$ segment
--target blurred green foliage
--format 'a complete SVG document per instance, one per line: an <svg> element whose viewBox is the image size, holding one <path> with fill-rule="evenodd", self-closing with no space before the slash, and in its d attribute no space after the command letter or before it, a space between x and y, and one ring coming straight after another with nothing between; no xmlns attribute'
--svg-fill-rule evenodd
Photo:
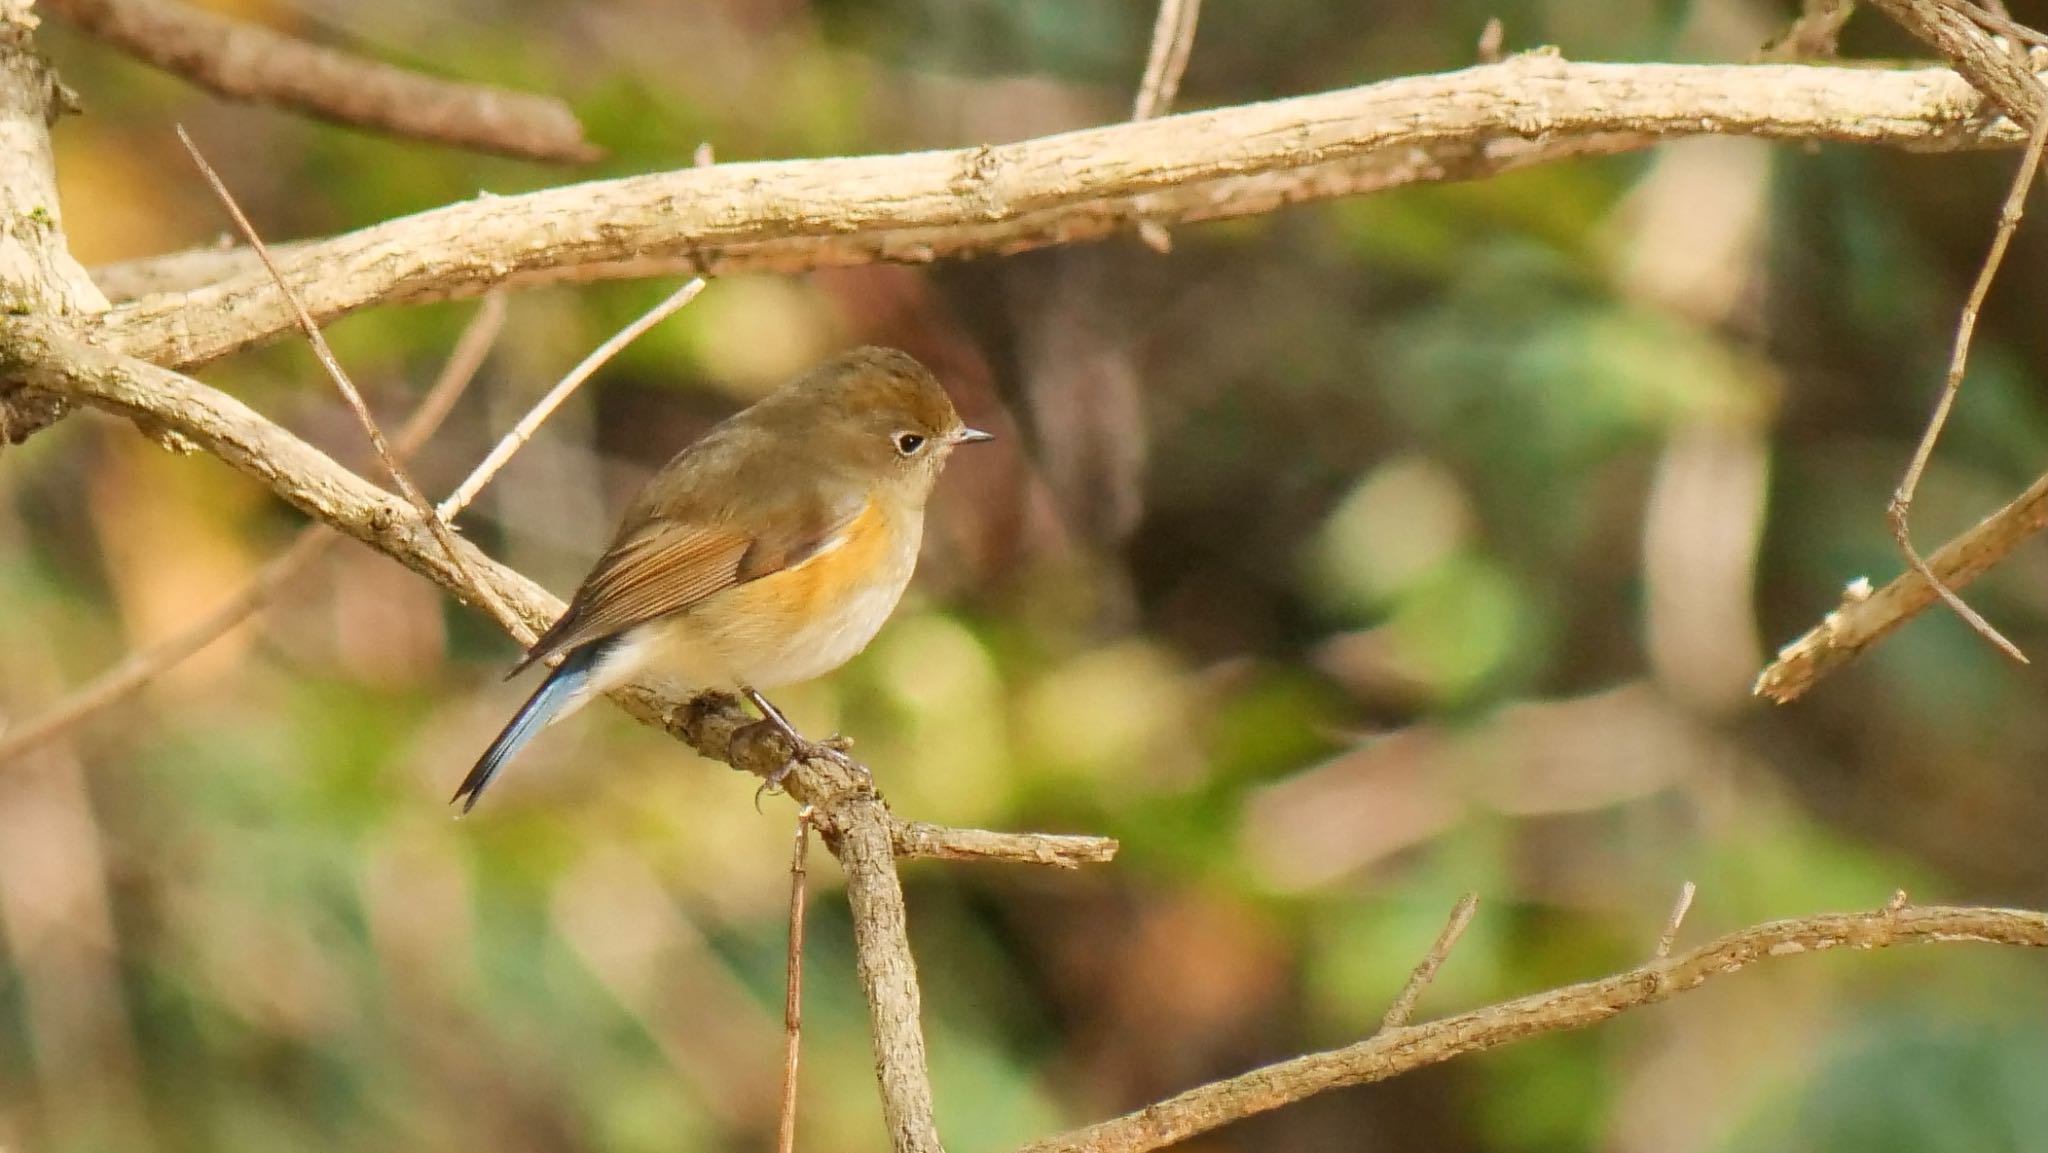
<svg viewBox="0 0 2048 1153"><path fill-rule="evenodd" d="M464 523L473 538L560 590L574 582L636 479L725 412L815 357L857 340L898 344L929 360L1004 448L954 466L937 501L919 590L868 654L782 701L806 727L851 733L899 812L939 822L1110 833L1126 846L1116 864L1070 874L921 862L905 868L943 1130L955 1150L994 1150L1372 1029L1461 891L1483 895L1477 920L1421 1006L1426 1016L1601 974L1646 956L1682 879L1701 886L1686 940L1767 918L1877 905L1901 885L1922 901L2048 904L2048 730L2037 681L1934 612L1788 710L1749 703L1745 684L1769 648L1819 619L1848 579L1896 572L1881 512L1926 412L2011 161L1710 142L1177 230L1167 258L1131 240L936 267L733 278L627 353L551 424ZM548 734L471 820L449 822L440 801L525 689L497 683L513 647L389 562L344 545L262 618L36 759L0 768L0 1147L41 1152L761 1148L775 1123L789 807L602 708ZM44 43L93 112L58 127L67 229L88 263L205 243L223 224L168 132L185 121L271 238L326 234L472 195L684 165L702 140L724 161L966 145L1125 117L1153 12L1065 0L304 6L250 1L243 14L450 74L565 94L610 158L573 175L378 138L208 99L51 26ZM1785 960L1586 1033L1545 1039L1242 1123L1201 1148L2048 1150L2048 978L2031 958L1951 948ZM0 712L15 721L214 603L279 548L297 519L217 463L169 458L116 424L80 417L0 460ZM1208 3L1180 106L1215 106L1466 65L1485 17L1502 16L1511 50L1555 42L1572 58L1744 60L1790 8L1736 3ZM2044 242L2024 228L1985 319L1968 388L1916 510L1923 545L1969 524L2038 473L2048 441ZM624 284L523 294L490 366L418 468L430 490L450 486L542 388L667 286ZM822 852L813 864L800 1147L883 1149L846 915ZM336 349L385 415L410 407L470 312L461 304L382 310L335 325ZM361 466L361 437L301 349L285 343L209 369L208 379ZM1970 593L2028 651L2048 649L2048 561L2027 549ZM1909 52L1876 15L1857 15L1849 52Z"/></svg>

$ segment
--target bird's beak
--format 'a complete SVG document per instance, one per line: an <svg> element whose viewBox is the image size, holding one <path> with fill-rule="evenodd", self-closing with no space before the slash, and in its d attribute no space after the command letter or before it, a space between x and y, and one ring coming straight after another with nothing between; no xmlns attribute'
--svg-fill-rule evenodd
<svg viewBox="0 0 2048 1153"><path fill-rule="evenodd" d="M952 438L955 444L967 444L985 442L995 439L994 434L976 429L962 427Z"/></svg>

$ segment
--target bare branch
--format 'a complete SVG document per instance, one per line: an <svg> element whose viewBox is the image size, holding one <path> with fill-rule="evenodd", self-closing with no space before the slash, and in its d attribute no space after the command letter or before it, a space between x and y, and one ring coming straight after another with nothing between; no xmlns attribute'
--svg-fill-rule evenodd
<svg viewBox="0 0 2048 1153"><path fill-rule="evenodd" d="M361 395L340 364L305 305L282 275L256 230L215 171L180 124L176 133L209 185L290 305L294 316L319 361L361 424L378 458L407 500L418 510L463 582L455 595L466 600L472 597L525 645L535 638L469 570L456 545L452 529L412 480L408 471L392 450Z"/></svg>
<svg viewBox="0 0 2048 1153"><path fill-rule="evenodd" d="M599 346L565 376L497 443L486 457L435 510L440 519L452 522L470 503L567 397L621 350L694 299L706 285L704 279L696 277Z"/></svg>
<svg viewBox="0 0 2048 1153"><path fill-rule="evenodd" d="M1989 33L1967 5L1950 0L1871 0L1872 4L1919 39L1935 48L1951 66L2023 129L2032 127L2048 108L2048 92L2044 92L2032 73Z"/></svg>
<svg viewBox="0 0 2048 1153"><path fill-rule="evenodd" d="M790 868L791 880L789 907L785 1002L785 1052L777 1144L778 1153L794 1153L801 1024L802 961L805 917L805 874L810 832L809 810L798 811Z"/></svg>
<svg viewBox="0 0 2048 1153"><path fill-rule="evenodd" d="M1496 63L1501 60L1505 34L1503 24L1498 16L1490 16L1483 26L1475 48L1475 59L1482 64Z"/></svg>
<svg viewBox="0 0 2048 1153"><path fill-rule="evenodd" d="M63 316L105 310L107 300L70 253L63 227L49 129L60 113L69 109L68 94L32 43L32 33L38 22L30 4L16 0L0 0L0 142L7 154L0 166L0 313ZM10 381L0 380L0 447L19 442L62 418L68 410L63 398L45 394L27 395Z"/></svg>
<svg viewBox="0 0 2048 1153"><path fill-rule="evenodd" d="M1710 980L1774 958L1839 948L1871 949L1910 944L1966 941L2048 948L2048 913L1992 908L1919 907L1821 916L1765 924L1726 935L1675 958L1661 959L1606 978L1552 990L1402 1029L1383 1031L1347 1047L1291 1059L1191 1090L1124 1116L1026 1146L1021 1153L1145 1153L1332 1089L1380 1081L1460 1056L1532 1037L1580 1029L1690 990Z"/></svg>
<svg viewBox="0 0 2048 1153"><path fill-rule="evenodd" d="M895 1153L943 1153L933 1118L933 1099L920 1020L921 998L913 957L908 946L904 900L896 868L886 812L870 793L864 800L841 793L829 810L835 819L825 835L844 869L856 947L856 967L867 1001L884 1118Z"/></svg>
<svg viewBox="0 0 2048 1153"><path fill-rule="evenodd" d="M1164 115L1170 110L1191 53L1199 14L1200 0L1161 0L1155 23L1146 67L1134 104L1132 121L1142 121ZM1155 251L1164 254L1171 250L1171 238L1165 227L1155 220L1139 221L1138 230L1140 238Z"/></svg>
<svg viewBox="0 0 2048 1153"><path fill-rule="evenodd" d="M1874 592L1855 591L1813 628L1780 650L1773 662L1760 672L1751 692L1782 704L1797 699L1822 677L1844 665L1938 599L1933 586L1922 573L1910 569ZM1963 588L2012 552L2018 545L2048 525L2048 474L2044 474L2013 500L1927 557L1927 567L1944 586Z"/></svg>
<svg viewBox="0 0 2048 1153"><path fill-rule="evenodd" d="M1161 0L1155 23L1146 67L1134 105L1132 121L1142 121L1166 114L1171 108L1190 56L1199 14L1200 0Z"/></svg>
<svg viewBox="0 0 2048 1153"><path fill-rule="evenodd" d="M1886 513L1894 539L1908 563L1970 627L2013 659L2026 664L2026 655L1938 578L1910 540L1909 514L1918 485L1962 385L1977 320L2021 217L2048 138L2048 115L2040 114L2048 97L2036 79L1974 25L1955 26L1961 16L1939 0L1879 0L1880 6L1950 58L1968 79L2021 123L2033 125L2028 142L1998 219L1993 240L1961 313L1941 394Z"/></svg>
<svg viewBox="0 0 2048 1153"><path fill-rule="evenodd" d="M1656 944L1653 955L1657 959L1662 960L1670 956L1683 922L1689 911L1696 894L1696 886L1688 879L1683 883Z"/></svg>
<svg viewBox="0 0 2048 1153"><path fill-rule="evenodd" d="M1381 1025L1381 1031L1398 1029L1406 1025L1420 996L1434 978L1438 970L1462 936L1476 911L1479 895L1475 892L1466 892L1456 904L1446 924L1428 952L1415 968L1401 991L1384 1016Z"/></svg>
<svg viewBox="0 0 2048 1153"><path fill-rule="evenodd" d="M45 6L89 34L126 53L228 99L280 105L329 121L479 151L560 163L595 161L603 152L587 141L574 114L559 100L495 87L440 79L321 46L173 0L44 0Z"/></svg>
<svg viewBox="0 0 2048 1153"><path fill-rule="evenodd" d="M1087 130L1006 145L894 156L715 165L459 203L291 250L281 257L286 278L322 321L375 304L470 295L492 286L750 270L788 270L889 260L913 262L1070 243L1111 235L1144 219L1177 224L1266 213L1289 203L1361 194L1418 182L1473 178L1572 156L1615 153L1704 132L1944 150L2017 144L2018 130L1980 115L1982 97L1947 69L1908 71L1819 67L1572 64L1548 55L1524 54L1493 65L1316 95ZM207 275L233 274L190 292L135 301L108 314L101 339L115 350L165 365L193 366L271 338L291 326L290 311L260 267L208 260Z"/></svg>
<svg viewBox="0 0 2048 1153"><path fill-rule="evenodd" d="M278 591L318 559L339 536L329 527L316 523L303 528L284 552L264 566L251 580L212 611L174 634L131 654L114 667L73 692L39 716L0 732L0 765L59 736L97 712L124 699L171 668L200 651L269 604ZM489 294L464 329L439 377L394 439L393 446L400 459L413 455L431 438L479 370L503 325L505 295Z"/></svg>
<svg viewBox="0 0 2048 1153"><path fill-rule="evenodd" d="M1075 868L1083 864L1105 863L1113 859L1120 846L1115 839L1091 835L1006 833L944 827L921 822L898 822L891 831L896 851L900 857L999 861Z"/></svg>
<svg viewBox="0 0 2048 1153"><path fill-rule="evenodd" d="M2021 215L2048 140L2048 116L2034 116L2022 160L2000 212L1994 238L1961 313L1940 398L1886 513L1893 537L1910 569L1875 595L1854 596L1786 648L1759 675L1752 692L1783 704L1799 697L1820 676L1846 662L1938 597L2000 651L2025 664L2027 657L1953 591L1982 573L2042 526L2045 476L2012 502L1927 559L1911 544L1908 517L1913 496L1960 389L1978 317ZM2015 87L2038 103L2048 99L2035 77L2013 62L1990 37L1954 8L1927 0L1875 0L1913 33L1931 42L2020 119L2029 117L2024 100L2006 95L2006 89Z"/></svg>

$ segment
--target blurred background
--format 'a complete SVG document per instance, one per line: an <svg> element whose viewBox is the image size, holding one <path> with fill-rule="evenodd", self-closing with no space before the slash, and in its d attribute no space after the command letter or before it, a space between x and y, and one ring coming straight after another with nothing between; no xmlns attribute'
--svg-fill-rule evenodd
<svg viewBox="0 0 2048 1153"><path fill-rule="evenodd" d="M2007 663L1946 612L1932 611L1790 708L1747 696L1767 652L1817 621L1851 578L1896 573L1882 510L1926 415L2014 158L1710 141L1175 230L1167 257L1132 239L977 262L723 280L585 388L465 517L468 535L561 593L573 587L641 477L714 420L822 355L860 341L901 345L938 369L970 421L1002 436L948 470L915 592L870 651L838 675L779 697L803 726L852 734L898 812L948 824L1113 834L1118 861L1072 873L926 862L905 866L942 1130L955 1151L1000 1150L1254 1065L1369 1034L1462 890L1482 894L1477 920L1421 1006L1430 1016L1601 974L1645 958L1683 879L1700 885L1681 943L1768 918L1878 906L1899 886L1919 901L2048 905L2048 726L2040 672ZM0 1148L33 1152L763 1149L775 1125L790 805L602 707L548 733L468 821L451 822L445 796L531 685L502 683L514 644L390 561L345 543L256 621L36 756L0 766ZM170 133L185 122L270 239L323 235L474 195L685 165L701 140L732 161L1001 142L1127 118L1155 12L1149 0L605 1L238 0L222 9L403 63L565 96L611 157L575 173L396 142L217 101L49 25L42 42L89 111L56 129L68 229L87 264L209 243L226 224ZM1311 1101L1190 1143L1206 1150L2048 1150L2048 969L2019 951L1948 947L1783 961L1611 1023ZM285 545L298 517L217 461L164 454L125 425L85 415L0 460L0 709L15 722L213 606ZM1556 43L1571 59L1744 61L1784 26L1792 6L1730 0L1208 0L1178 108L1218 107L1469 65L1485 19L1502 18L1509 51ZM1992 296L1962 402L1920 495L1917 537L1931 547L2006 500L2048 465L2048 230L2029 220ZM416 475L445 492L552 381L671 282L532 291ZM822 1153L885 1149L836 867L814 857L800 1147ZM390 427L419 399L474 304L389 309L336 324L333 342ZM298 341L211 367L205 377L370 474L359 431ZM2030 544L1969 593L2028 652L2048 654L2048 554ZM1922 54L1867 11L1847 28L1849 55Z"/></svg>

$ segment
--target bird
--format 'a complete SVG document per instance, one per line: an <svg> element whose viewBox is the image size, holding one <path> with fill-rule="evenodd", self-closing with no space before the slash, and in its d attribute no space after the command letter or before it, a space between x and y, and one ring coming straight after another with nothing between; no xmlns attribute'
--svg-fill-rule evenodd
<svg viewBox="0 0 2048 1153"><path fill-rule="evenodd" d="M466 815L512 757L542 729L644 672L661 672L694 689L737 689L804 754L833 747L803 738L761 692L833 672L865 648L891 615L912 576L920 552L926 504L953 450L994 437L965 425L936 376L900 350L867 345L826 360L714 426L650 476L626 508L612 541L573 594L565 610L509 673L561 658L470 770L450 800Z"/></svg>

